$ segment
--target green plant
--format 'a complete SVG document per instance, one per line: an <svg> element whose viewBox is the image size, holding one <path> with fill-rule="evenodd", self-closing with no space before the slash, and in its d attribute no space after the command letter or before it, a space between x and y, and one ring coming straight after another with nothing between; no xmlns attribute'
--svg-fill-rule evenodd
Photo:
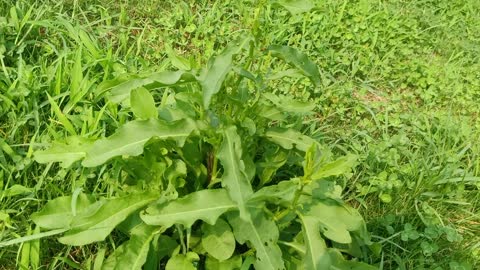
<svg viewBox="0 0 480 270"><path fill-rule="evenodd" d="M116 104L121 104L121 110L133 114L135 120L127 121L106 138L99 138L73 135L62 141L54 142L49 149L35 152L34 159L41 163L60 162L63 168L94 168L91 173L112 170L118 182L108 194L85 193L78 187L72 195L50 200L42 210L32 215L32 221L44 232L27 236L25 240L46 235L63 234L57 240L66 245L85 245L104 240L114 233L128 237L104 261L99 257L95 262L105 270L121 266L130 269L140 269L144 264L157 268L166 263L166 269L193 269L205 265L208 269L239 268L253 264L256 269L294 269L303 265L308 269L326 269L330 267L371 269L368 265L346 258L342 253L362 259L373 247L363 220L356 210L341 201L341 187L329 178L347 173L355 164L355 156L349 155L333 160L327 148L290 126L310 113L310 104L270 94L264 76L248 70L255 70L253 59L261 55L251 38L247 37L240 40L209 61L208 67L198 70L161 71L152 74L128 75L103 83L96 93L96 99L115 110ZM302 54L289 47L273 46L268 50L290 63L316 83L320 78L315 66ZM76 134L73 126L65 125L67 133ZM153 96L162 96L158 107ZM18 239L6 244L22 242Z"/></svg>

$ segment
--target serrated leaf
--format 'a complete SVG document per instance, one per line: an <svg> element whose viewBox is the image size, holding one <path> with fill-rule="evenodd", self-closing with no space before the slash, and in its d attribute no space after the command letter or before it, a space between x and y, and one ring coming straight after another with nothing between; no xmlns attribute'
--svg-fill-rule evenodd
<svg viewBox="0 0 480 270"><path fill-rule="evenodd" d="M192 120L186 119L170 122L158 119L150 119L148 120L138 120L132 121L119 128L115 134L107 138L96 141L88 152L86 157L81 164L86 167L92 167L101 165L110 159L117 156L126 155L135 156L140 155L143 151L144 146L150 139L155 138L165 140L170 139L175 141L181 147L188 136L197 128L196 123Z"/></svg>
<svg viewBox="0 0 480 270"><path fill-rule="evenodd" d="M264 135L267 139L277 144L283 148L289 150L294 147L299 150L305 152L307 151L309 147L313 144L318 144L315 140L305 135L304 135L297 131L292 129L278 128L271 128L266 131Z"/></svg>
<svg viewBox="0 0 480 270"><path fill-rule="evenodd" d="M65 143L54 142L51 147L45 150L37 151L34 154L34 160L39 163L60 162L61 167L66 168L70 167L74 162L83 159L93 143L91 141L77 136L73 136L67 138Z"/></svg>
<svg viewBox="0 0 480 270"><path fill-rule="evenodd" d="M246 206L246 202L253 193L253 190L248 178L248 174L246 172L249 168L246 167L242 159L242 153L243 153L240 136L237 134L235 126L229 126L223 132L223 140L218 153L218 157L224 169L224 172L222 176L222 185L227 189L230 196L237 204L240 211L240 216L247 221L249 215Z"/></svg>
<svg viewBox="0 0 480 270"><path fill-rule="evenodd" d="M147 258L147 255L150 247L150 243L155 235L161 230L157 227L149 226L145 224L141 224L133 229L130 239L117 248L107 259L102 266L102 270L108 270L112 269L119 270L130 270L141 269Z"/></svg>
<svg viewBox="0 0 480 270"><path fill-rule="evenodd" d="M340 205L335 201L326 200L324 201L318 201L311 205L305 207L304 212L304 217L309 217L315 219L319 224L322 232L324 236L336 242L344 244L348 244L352 242L350 232L362 230L365 225L361 216L356 210L345 205Z"/></svg>
<svg viewBox="0 0 480 270"><path fill-rule="evenodd" d="M231 213L227 215L229 223L230 223L233 229L236 240L241 244L242 244L248 241L255 250L257 261L254 263L255 269L272 270L284 269L284 264L282 258L282 253L277 243L279 235L278 227L274 221L267 218L261 210L253 210L252 208L251 219L247 220L241 219L238 213Z"/></svg>
<svg viewBox="0 0 480 270"><path fill-rule="evenodd" d="M63 197L56 198L46 203L42 210L31 215L31 219L35 224L43 229L47 229L51 230L54 229L69 228L71 223L74 218L71 205L72 201L72 196L65 196ZM76 200L75 208L77 217L94 213L104 203L100 201L97 202L93 196L80 193Z"/></svg>
<svg viewBox="0 0 480 270"><path fill-rule="evenodd" d="M73 245L84 245L98 241L102 241L111 233L113 229L130 215L148 204L158 198L158 194L147 192L142 193L133 194L122 197L118 197L106 200L94 214L87 213L73 220L70 227L71 229L65 233L63 237L59 238L59 241L64 244Z"/></svg>
<svg viewBox="0 0 480 270"><path fill-rule="evenodd" d="M222 189L207 190L209 189L195 192L173 201L160 205L151 206L141 213L141 217L144 222L151 225L160 225L168 228L175 224L181 224L188 228L197 220L202 220L210 224L214 224L220 215L232 209L235 209L236 205L230 198L226 190Z"/></svg>
<svg viewBox="0 0 480 270"><path fill-rule="evenodd" d="M313 62L303 53L293 48L286 46L275 45L271 45L268 49L273 55L278 57L300 70L305 76L309 77L312 82L315 86L320 86L321 82L321 77L317 65Z"/></svg>
<svg viewBox="0 0 480 270"><path fill-rule="evenodd" d="M307 12L309 12L314 6L313 2L309 0L276 0L272 2L283 7L289 11L292 15L295 15Z"/></svg>
<svg viewBox="0 0 480 270"><path fill-rule="evenodd" d="M246 46L252 38L248 37L236 42L228 47L219 55L209 60L208 66L203 70L203 74L199 77L199 81L202 88L203 94L203 104L205 109L208 109L211 102L212 97L220 90L223 83L227 75L232 69L232 57L237 54L241 52Z"/></svg>
<svg viewBox="0 0 480 270"><path fill-rule="evenodd" d="M326 244L320 233L319 221L315 218L310 216L300 216L302 223L302 228L304 239L306 253L303 261L305 269L318 270L326 269L330 269L331 264L329 254L328 256Z"/></svg>
<svg viewBox="0 0 480 270"><path fill-rule="evenodd" d="M210 255L216 259L220 261L224 261L231 257L235 249L235 239L230 227L224 220L218 219L215 225L203 224L202 229L202 245L205 250Z"/></svg>
<svg viewBox="0 0 480 270"><path fill-rule="evenodd" d="M196 81L196 77L189 72L183 71L165 71L157 73L140 75L132 75L122 76L112 80L104 82L99 86L97 95L100 96L106 92L108 92L108 99L114 103L119 103L124 100L129 98L131 91L140 87L146 87L150 85L153 85L157 87L166 86L171 86Z"/></svg>
<svg viewBox="0 0 480 270"><path fill-rule="evenodd" d="M146 89L142 87L132 90L130 97L130 103L132 111L136 117L142 119L157 118L158 115L154 99L150 92Z"/></svg>

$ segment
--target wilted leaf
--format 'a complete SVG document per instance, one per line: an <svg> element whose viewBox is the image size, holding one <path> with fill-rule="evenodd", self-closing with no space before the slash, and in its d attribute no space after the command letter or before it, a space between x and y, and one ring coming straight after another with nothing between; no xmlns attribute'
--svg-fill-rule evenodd
<svg viewBox="0 0 480 270"><path fill-rule="evenodd" d="M132 90L130 98L130 103L132 111L136 117L142 119L157 118L158 115L154 99L150 92L146 89L142 87Z"/></svg>
<svg viewBox="0 0 480 270"><path fill-rule="evenodd" d="M235 249L235 239L230 227L224 220L218 219L215 225L203 224L202 229L202 246L211 256L220 261L224 261L231 257Z"/></svg>
<svg viewBox="0 0 480 270"><path fill-rule="evenodd" d="M305 76L309 77L312 82L313 82L315 86L319 86L321 83L321 79L320 74L318 68L316 64L310 60L308 58L305 54L293 48L287 46L273 45L268 48L272 53L273 55L281 58L288 63L294 66L301 71L302 71ZM297 2L305 2L303 1L294 1Z"/></svg>
<svg viewBox="0 0 480 270"><path fill-rule="evenodd" d="M196 220L202 220L210 224L214 224L220 215L236 207L236 204L230 198L226 190L222 189L207 190L209 189L195 192L173 201L160 205L152 206L146 209L141 215L142 220L146 223L152 225L160 225L168 228L169 227L175 224L181 224L189 228Z"/></svg>
<svg viewBox="0 0 480 270"><path fill-rule="evenodd" d="M83 245L98 241L102 241L110 234L113 229L130 215L139 209L158 198L158 194L152 193L140 193L138 194L133 194L122 197L118 197L106 200L94 214L90 213L87 213L74 219L71 224L70 230L65 233L63 237L59 238L59 241L64 244L73 245Z"/></svg>
<svg viewBox="0 0 480 270"><path fill-rule="evenodd" d="M238 213L232 213L228 215L228 221L232 226L236 240L241 244L249 242L256 251L256 255L257 259L255 263L255 269L272 270L284 269L284 266L282 258L282 253L277 243L279 235L278 227L274 221L267 219L264 213L260 210L253 210L250 220L245 220L241 219Z"/></svg>
<svg viewBox="0 0 480 270"><path fill-rule="evenodd" d="M186 139L197 127L195 121L188 119L184 119L172 122L167 122L157 119L150 119L148 120L140 120L132 121L119 128L115 134L107 138L96 141L87 153L87 157L83 160L82 165L86 167L92 167L101 165L110 159L117 156L126 155L136 156L141 154L145 145L150 139L155 138L166 140L169 139L176 141L179 146L183 145Z"/></svg>
<svg viewBox="0 0 480 270"><path fill-rule="evenodd" d="M253 190L249 181L246 171L252 168L246 168L246 167L242 159L242 148L240 136L237 134L235 126L230 126L223 131L223 141L218 152L218 157L224 169L224 172L222 176L222 185L227 189L232 200L236 202L240 211L240 216L247 221L248 218L248 212L245 205L249 197L253 194Z"/></svg>
<svg viewBox="0 0 480 270"><path fill-rule="evenodd" d="M63 168L67 168L71 166L74 162L82 159L86 156L86 152L91 148L92 142L89 140L77 136L73 136L67 138L65 143L54 142L51 147L45 150L37 151L34 154L34 160L39 163L60 162L60 164Z"/></svg>
<svg viewBox="0 0 480 270"><path fill-rule="evenodd" d="M301 151L306 152L311 145L317 143L315 140L305 135L304 135L297 131L292 129L278 128L270 128L265 133L265 137L269 140L277 144L283 148L289 150L294 147Z"/></svg>

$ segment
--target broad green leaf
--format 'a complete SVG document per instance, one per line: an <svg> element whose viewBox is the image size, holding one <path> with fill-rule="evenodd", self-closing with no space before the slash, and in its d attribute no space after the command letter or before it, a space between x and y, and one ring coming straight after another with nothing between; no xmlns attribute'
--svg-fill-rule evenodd
<svg viewBox="0 0 480 270"><path fill-rule="evenodd" d="M294 147L299 150L305 152L307 151L309 147L313 144L318 144L315 140L305 135L304 135L297 131L292 129L278 128L269 128L265 133L265 137L269 140L277 144L283 148L289 150Z"/></svg>
<svg viewBox="0 0 480 270"><path fill-rule="evenodd" d="M330 269L349 270L376 270L379 268L367 264L362 262L352 261L345 260L344 256L341 253L341 252L335 249L330 248L329 250L328 248L328 253L331 259L332 264L332 268Z"/></svg>
<svg viewBox="0 0 480 270"><path fill-rule="evenodd" d="M173 201L159 205L151 206L141 213L141 217L144 222L151 225L160 225L167 228L175 224L181 224L188 228L197 220L202 220L210 224L214 224L220 215L236 207L236 204L230 198L226 190L222 189L216 189L210 190L208 189L195 192Z"/></svg>
<svg viewBox="0 0 480 270"><path fill-rule="evenodd" d="M142 87L132 90L130 98L130 103L132 111L136 117L142 119L157 118L158 115L154 99L150 92L146 89Z"/></svg>
<svg viewBox="0 0 480 270"><path fill-rule="evenodd" d="M42 210L31 215L31 219L35 224L43 229L47 229L51 230L54 229L69 228L71 223L74 218L71 204L72 202L72 196L64 196L51 200L44 206ZM102 204L104 202L100 201L96 202L94 196L83 194L84 193L78 195L75 206L75 211L77 217L89 214L95 213Z"/></svg>
<svg viewBox="0 0 480 270"><path fill-rule="evenodd" d="M192 253L190 252L185 255L179 254L172 257L168 261L165 269L168 270L181 270L179 269L186 270L197 270L197 268L192 264L196 261L198 261L198 254L197 257L190 255Z"/></svg>
<svg viewBox="0 0 480 270"><path fill-rule="evenodd" d="M314 6L313 2L309 0L276 0L272 2L281 6L288 10L292 15L296 15L302 13L309 12Z"/></svg>
<svg viewBox="0 0 480 270"><path fill-rule="evenodd" d="M165 47L165 50L172 64L172 65L181 70L191 70L190 63L188 60L181 56L176 54L174 50L172 49L168 43L164 43Z"/></svg>
<svg viewBox="0 0 480 270"><path fill-rule="evenodd" d="M293 202L296 192L298 188L298 181L288 180L290 181L282 181L275 185L267 186L262 188L253 194L250 199L248 203L251 205L263 201L267 201L279 205L289 205Z"/></svg>
<svg viewBox="0 0 480 270"><path fill-rule="evenodd" d="M224 220L218 219L215 225L203 224L202 229L202 245L205 250L210 255L216 259L220 261L226 260L232 256L235 249L235 239L230 227Z"/></svg>
<svg viewBox="0 0 480 270"><path fill-rule="evenodd" d="M232 69L232 57L237 54L241 52L249 43L252 38L248 37L234 43L234 44L227 47L221 54L214 58L210 59L207 67L203 71L199 79L203 92L203 104L205 109L209 109L208 108L211 102L212 97L220 90L223 83L227 75Z"/></svg>
<svg viewBox="0 0 480 270"><path fill-rule="evenodd" d="M254 263L255 269L272 270L284 269L284 266L282 258L282 253L277 243L279 235L278 227L274 221L266 217L262 210L253 210L252 208L251 219L245 220L241 218L238 213L231 213L227 215L229 223L230 223L233 229L236 240L241 244L249 242L256 252L256 262Z"/></svg>
<svg viewBox="0 0 480 270"><path fill-rule="evenodd" d="M336 242L344 244L348 244L352 242L350 232L362 230L365 225L361 216L356 210L345 205L339 205L336 201L330 200L323 201L319 201L312 205L306 206L304 210L304 217L314 218L319 224L322 232L324 236Z"/></svg>
<svg viewBox="0 0 480 270"><path fill-rule="evenodd" d="M232 270L239 269L242 265L242 257L240 256L235 256L227 260L221 261L218 260L209 256L207 256L205 263L205 269L208 270Z"/></svg>
<svg viewBox="0 0 480 270"><path fill-rule="evenodd" d="M143 223L133 229L130 239L124 243L113 252L104 263L101 270L107 270L111 269L120 270L130 270L141 269L147 258L147 255L150 247L150 243L155 235L161 230L157 227L149 226Z"/></svg>
<svg viewBox="0 0 480 270"><path fill-rule="evenodd" d="M32 193L33 191L33 189L32 188L28 188L24 186L16 184L4 190L0 190L0 197L11 197L24 194Z"/></svg>
<svg viewBox="0 0 480 270"><path fill-rule="evenodd" d="M309 216L300 216L302 223L302 227L305 247L306 253L304 257L304 263L305 269L318 270L326 269L330 269L330 259L327 250L326 244L324 240L320 234L320 226L319 222L316 218Z"/></svg>
<svg viewBox="0 0 480 270"><path fill-rule="evenodd" d="M262 98L267 100L273 104L280 110L284 112L292 113L305 114L312 113L316 106L315 102L307 102L299 101L293 98L285 96L279 96L275 94L266 92L262 94Z"/></svg>
<svg viewBox="0 0 480 270"><path fill-rule="evenodd" d="M129 98L131 91L140 87L145 87L151 85L158 87L165 86L171 86L196 81L195 77L191 73L183 71L165 71L157 73L140 75L132 75L122 76L112 80L104 82L99 86L97 95L99 96L106 92L109 92L108 97L109 100L114 103L119 103L124 100Z"/></svg>
<svg viewBox="0 0 480 270"><path fill-rule="evenodd" d="M308 58L305 54L293 48L286 46L275 45L271 45L268 49L273 55L283 59L283 60L292 65L301 71L302 71L305 76L309 77L315 86L319 86L321 83L321 79L320 74L318 68L316 64L310 60Z"/></svg>
<svg viewBox="0 0 480 270"><path fill-rule="evenodd" d="M138 120L132 121L119 128L115 134L107 138L96 141L87 153L87 157L83 160L82 165L86 167L92 167L101 165L110 159L117 156L126 155L136 156L142 154L144 146L151 138L156 138L164 140L169 139L176 141L179 146L183 145L187 137L197 128L196 124L193 120L187 119L171 122L167 122L157 119L150 119L148 120Z"/></svg>
<svg viewBox="0 0 480 270"><path fill-rule="evenodd" d="M236 126L230 126L223 131L223 141L218 152L218 157L224 169L222 177L222 185L227 189L232 200L236 202L240 211L240 216L247 221L249 215L245 205L249 197L253 194L253 190L249 181L246 170L252 169L246 167L242 159L242 151L241 139L236 130Z"/></svg>
<svg viewBox="0 0 480 270"><path fill-rule="evenodd" d="M282 167L287 161L288 157L288 152L283 149L279 147L269 147L263 154L262 159L257 162L258 175L260 180L259 186L263 186L271 181L275 175L278 169Z"/></svg>
<svg viewBox="0 0 480 270"><path fill-rule="evenodd" d="M70 167L74 162L83 159L90 148L92 144L92 141L76 136L67 137L66 143L54 142L51 147L45 150L39 151L34 152L34 160L39 163L60 162L61 167L66 168Z"/></svg>
<svg viewBox="0 0 480 270"><path fill-rule="evenodd" d="M113 229L130 215L148 204L158 198L159 194L143 192L145 193L133 194L122 197L118 197L106 200L94 214L88 213L74 219L71 224L71 229L65 233L63 237L59 238L59 241L64 244L73 245L83 245L98 241L102 241L111 233Z"/></svg>
<svg viewBox="0 0 480 270"><path fill-rule="evenodd" d="M327 177L332 176L336 176L344 174L349 172L355 165L357 158L358 157L349 153L347 156L341 157L334 161L323 165L315 172L311 175L312 180L316 180Z"/></svg>

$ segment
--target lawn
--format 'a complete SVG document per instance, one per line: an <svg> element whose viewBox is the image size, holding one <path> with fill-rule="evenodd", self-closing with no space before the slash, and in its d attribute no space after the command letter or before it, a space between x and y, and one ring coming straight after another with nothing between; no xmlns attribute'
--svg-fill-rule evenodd
<svg viewBox="0 0 480 270"><path fill-rule="evenodd" d="M100 1L0 0L0 269L275 269L480 269L480 257L480 1L476 0L302 0L272 0L218 1L180 0Z"/></svg>

